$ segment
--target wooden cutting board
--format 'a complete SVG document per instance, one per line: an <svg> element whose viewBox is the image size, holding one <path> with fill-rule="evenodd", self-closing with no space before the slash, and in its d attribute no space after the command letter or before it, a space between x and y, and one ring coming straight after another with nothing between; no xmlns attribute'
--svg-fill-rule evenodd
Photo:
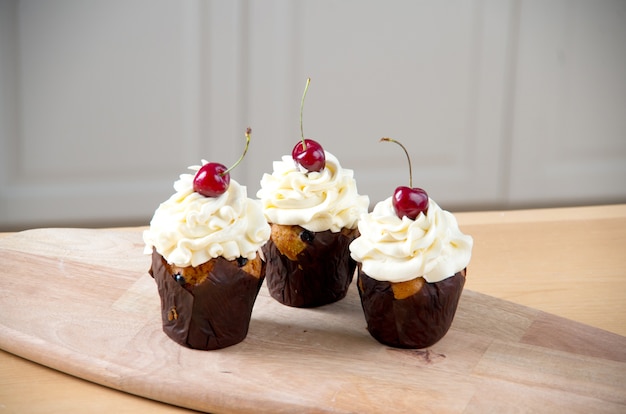
<svg viewBox="0 0 626 414"><path fill-rule="evenodd" d="M219 351L194 351L178 345L162 334L158 293L154 282L148 274L149 257L144 254L140 230L41 229L17 233L0 240L0 348L9 352L78 377L130 393L194 409L213 412L339 412L497 412L519 407L525 411L598 412L626 412L626 338L536 310L466 290L463 294L454 324L444 339L427 350L400 350L383 346L368 335L354 283L345 300L316 309L296 309L279 305L262 287L254 309L248 337L242 343Z"/></svg>

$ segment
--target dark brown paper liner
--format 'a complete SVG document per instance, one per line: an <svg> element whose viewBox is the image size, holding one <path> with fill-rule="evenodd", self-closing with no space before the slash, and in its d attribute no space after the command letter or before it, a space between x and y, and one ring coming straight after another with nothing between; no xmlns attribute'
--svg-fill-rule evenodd
<svg viewBox="0 0 626 414"><path fill-rule="evenodd" d="M150 272L157 284L161 302L163 330L173 341L190 348L204 350L220 349L239 343L246 337L254 304L264 278L265 268L261 272L261 277L257 278L240 269L237 265L221 257L216 259L215 265L205 281L188 289L177 283L168 269L162 256L155 251L152 255L152 264Z"/></svg>
<svg viewBox="0 0 626 414"><path fill-rule="evenodd" d="M378 341L389 346L401 348L426 348L438 342L448 331L452 323L465 281L465 270L457 273L453 276L435 283L424 283L423 287L415 294L404 299L395 299L390 282L376 280L370 277L359 269L357 285L369 333Z"/></svg>
<svg viewBox="0 0 626 414"><path fill-rule="evenodd" d="M273 298L285 305L304 308L320 306L335 302L345 297L354 274L356 267L356 263L350 256L348 247L350 243L358 234L358 229L334 233L330 231L316 232L313 240L297 257L295 262L282 254L271 239L263 246L262 250L267 262L266 278L268 290Z"/></svg>

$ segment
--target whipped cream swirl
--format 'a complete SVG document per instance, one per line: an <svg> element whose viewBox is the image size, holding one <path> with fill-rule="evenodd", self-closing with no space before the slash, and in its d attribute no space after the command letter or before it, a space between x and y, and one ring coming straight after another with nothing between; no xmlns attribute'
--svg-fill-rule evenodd
<svg viewBox="0 0 626 414"><path fill-rule="evenodd" d="M199 265L220 256L228 260L234 260L239 257L250 259L255 258L258 250L269 238L271 229L264 216L259 201L248 198L246 187L231 179L230 184L226 192L217 197L206 197L193 191L193 174L182 174L174 184L175 193L158 207L151 221L149 230L144 231L145 253L151 254L153 247L171 264L183 267ZM197 171L201 166L193 166L188 168Z"/></svg>
<svg viewBox="0 0 626 414"><path fill-rule="evenodd" d="M443 280L466 268L470 260L473 243L472 237L461 233L455 217L449 212L442 209L430 198L427 214L421 214L414 220L405 217L401 219L395 214L391 197L376 204L372 212L361 217L358 226L361 235L350 244L351 257L362 264L362 270L369 276L380 281L401 282L410 280L420 276L431 283Z"/></svg>
<svg viewBox="0 0 626 414"><path fill-rule="evenodd" d="M256 195L261 199L264 212L268 222L283 225L298 225L310 231L317 232L329 230L333 232L339 232L343 228L355 229L357 225L358 218L367 211L369 204L369 197L358 194L356 183L353 177L353 170L342 168L337 158L330 153L325 152L326 160L326 166L322 171L305 173L297 166L291 156L283 156L281 161L273 162L273 174L264 174L261 180L261 188Z"/></svg>

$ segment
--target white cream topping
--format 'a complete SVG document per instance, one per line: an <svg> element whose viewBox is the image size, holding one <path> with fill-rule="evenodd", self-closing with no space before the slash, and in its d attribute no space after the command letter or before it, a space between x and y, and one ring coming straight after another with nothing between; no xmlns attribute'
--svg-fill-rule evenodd
<svg viewBox="0 0 626 414"><path fill-rule="evenodd" d="M233 260L241 256L250 259L255 258L258 250L269 238L271 230L265 218L259 201L248 198L246 187L231 179L230 184L226 192L217 197L206 197L193 191L193 182L195 174L182 174L174 184L175 193L158 207L151 221L149 230L144 231L145 253L151 254L153 247L171 264L183 267L190 266L197 266L214 258L221 256L228 260ZM201 166L193 166L188 168L197 171Z"/></svg>
<svg viewBox="0 0 626 414"><path fill-rule="evenodd" d="M430 198L427 214L421 214L414 220L405 217L401 219L395 214L391 197L376 204L372 212L361 217L358 226L361 235L349 245L352 258L362 264L362 270L369 276L380 281L401 282L410 280L420 276L431 283L445 279L464 269L469 264L473 242L472 237L461 233L455 217L449 212L442 209Z"/></svg>
<svg viewBox="0 0 626 414"><path fill-rule="evenodd" d="M325 152L326 160L325 168L319 172L304 172L295 163L291 156L287 155L283 156L281 161L273 162L273 174L264 174L261 180L261 187L256 196L260 198L268 222L283 225L299 225L310 231L317 232L329 230L337 232L344 228L354 229L357 225L358 218L368 210L369 197L358 194L355 180L353 176L353 170L341 168L337 158L330 153Z"/></svg>

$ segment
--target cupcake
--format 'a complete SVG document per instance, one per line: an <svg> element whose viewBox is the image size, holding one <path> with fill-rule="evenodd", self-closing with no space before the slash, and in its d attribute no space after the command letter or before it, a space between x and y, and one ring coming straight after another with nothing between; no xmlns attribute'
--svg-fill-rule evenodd
<svg viewBox="0 0 626 414"><path fill-rule="evenodd" d="M239 343L246 337L254 303L265 276L266 266L260 255L260 248L269 240L270 228L265 219L259 201L248 198L246 188L230 178L225 167L220 164L203 162L203 166L188 167L196 174L182 174L174 185L175 193L158 207L150 223L149 229L144 232L145 252L153 256L149 272L156 281L161 301L161 311L163 330L173 341L190 348L205 350L219 349Z"/></svg>
<svg viewBox="0 0 626 414"><path fill-rule="evenodd" d="M265 216L271 227L271 238L262 250L267 261L267 286L271 296L284 305L296 307L315 307L335 302L345 297L356 268L356 262L350 257L348 246L358 234L357 218L368 210L369 198L358 194L352 170L342 168L337 158L324 150L318 142L311 139L305 139L302 126L302 110L310 81L309 77L302 97L300 114L301 140L293 147L291 156L286 155L279 161L274 161L272 174L264 174L261 180L261 188L256 195L261 201Z"/></svg>
<svg viewBox="0 0 626 414"><path fill-rule="evenodd" d="M358 194L352 170L342 168L336 156L324 151L325 165L321 171L303 171L290 156L283 156L281 161L273 162L273 174L264 174L261 181L261 188L257 194L261 201L264 214L271 227L270 241L261 248L267 261L266 283L271 296L281 303L292 307L314 307L332 303L345 297L356 268L356 262L350 257L348 246L358 234L357 223L359 216L367 212L369 198Z"/></svg>
<svg viewBox="0 0 626 414"><path fill-rule="evenodd" d="M352 258L358 262L358 275L357 286L368 330L375 339L386 345L402 348L426 348L436 343L447 333L453 320L465 281L467 266L470 260L473 240L470 236L462 234L455 218L451 213L442 209L420 188L398 187L392 196L376 204L372 212L361 216L358 226L360 234L349 246Z"/></svg>

